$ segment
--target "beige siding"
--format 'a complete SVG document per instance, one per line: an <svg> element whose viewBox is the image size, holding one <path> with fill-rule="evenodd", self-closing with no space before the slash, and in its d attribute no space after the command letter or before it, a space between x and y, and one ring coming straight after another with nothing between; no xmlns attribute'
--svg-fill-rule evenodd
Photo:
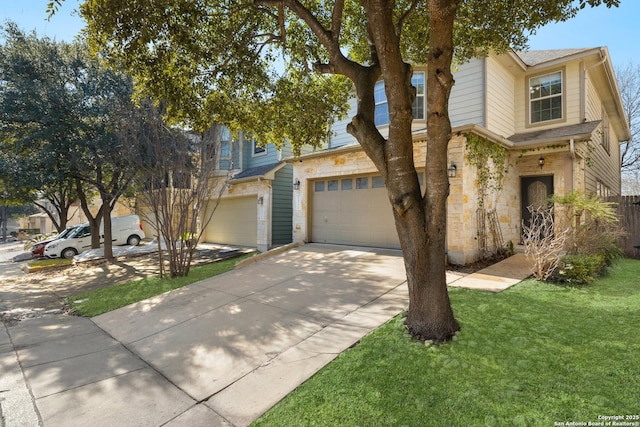
<svg viewBox="0 0 640 427"><path fill-rule="evenodd" d="M582 122L583 117L581 117L581 100L582 98L580 94L582 85L580 67L579 62L573 62L566 65L565 74L565 83L564 94L566 101L565 108L566 108L565 112L567 120L567 124L577 124Z"/></svg>
<svg viewBox="0 0 640 427"><path fill-rule="evenodd" d="M345 119L337 121L333 125L331 130L332 134L330 140L330 147L336 147L341 146L356 142L356 139L350 134L346 130L347 126L355 115L357 111L356 98L352 96L349 100L350 109Z"/></svg>
<svg viewBox="0 0 640 427"><path fill-rule="evenodd" d="M614 132L610 129L610 148L608 152L602 144L602 127L599 127L594 133L591 141L587 142L581 143L580 150L586 158L584 171L585 179L583 191L588 194L598 194L606 196L620 195L621 178L620 174L619 147Z"/></svg>
<svg viewBox="0 0 640 427"><path fill-rule="evenodd" d="M537 69L533 72L519 76L516 80L515 100L516 110L515 118L516 120L516 133L529 132L535 130L540 130L558 127L558 126L578 124L582 122L581 112L583 111L581 91L582 82L579 62L575 61L562 66L558 66L541 69ZM533 125L529 124L528 110L529 96L529 90L528 86L530 77L552 73L558 71L563 71L563 102L564 108L563 112L564 116L562 121L551 121L546 124L537 124Z"/></svg>
<svg viewBox="0 0 640 427"><path fill-rule="evenodd" d="M590 142L581 143L579 148L584 160L584 186L581 190L589 194L599 194L605 196L620 194L621 179L620 174L620 163L619 138L609 120L605 120L603 113L603 100L600 93L601 87L595 83L595 69L591 68L586 72L586 117L588 121L599 120L604 120L594 132ZM608 148L603 142L604 135L607 131L609 136ZM605 132L605 125L608 130Z"/></svg>
<svg viewBox="0 0 640 427"><path fill-rule="evenodd" d="M459 66L458 70L454 72L455 83L451 93L449 104L450 119L453 127L468 124L476 124L485 125L484 109L485 99L484 87L485 71L485 59L474 59L467 63Z"/></svg>
<svg viewBox="0 0 640 427"><path fill-rule="evenodd" d="M511 72L504 67L495 57L488 57L487 62L487 110L486 115L487 121L486 125L489 130L499 135L507 137L515 133L515 99L516 79Z"/></svg>
<svg viewBox="0 0 640 427"><path fill-rule="evenodd" d="M587 79L587 87L586 118L588 121L599 120L602 118L602 101L600 97L594 84L592 79Z"/></svg>

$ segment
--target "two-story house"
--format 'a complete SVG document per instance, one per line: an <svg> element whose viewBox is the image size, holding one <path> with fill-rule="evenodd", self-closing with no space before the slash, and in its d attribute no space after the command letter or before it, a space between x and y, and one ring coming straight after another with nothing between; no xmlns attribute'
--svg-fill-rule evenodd
<svg viewBox="0 0 640 427"><path fill-rule="evenodd" d="M450 185L447 220L447 252L450 263L465 264L476 260L483 254L478 239L485 232L478 217L479 199L478 169L469 163L468 138L479 137L507 150L506 171L502 189L483 201L483 207L492 209L503 241L517 244L521 239L521 223L528 218L528 206L546 203L548 196L566 194L574 190L606 196L619 194L621 185L619 143L630 138L630 131L607 48L591 48L542 51L514 52L475 59L458 67L454 75L455 83L450 99L450 114L453 130L448 150ZM293 167L293 180L300 183L293 195L293 241L320 242L394 248L400 247L383 180L353 137L346 133L346 120L334 126L335 134L326 149L289 160ZM427 142L426 135L425 72L420 66L415 66L413 80L417 95L414 105L414 156L419 177L423 178ZM383 136L387 133L388 115L383 81L376 86L376 122Z"/></svg>
<svg viewBox="0 0 640 427"><path fill-rule="evenodd" d="M279 150L271 143L263 147L256 144L256 140L241 133L234 139L228 129L222 125L218 151L213 161L217 162L216 169L217 181L210 192L211 198L208 202L209 212L205 212L204 219L214 210L211 219L201 232L201 241L206 242L257 247L261 252L275 246L292 242L292 165L282 160L292 155L290 148L286 146Z"/></svg>

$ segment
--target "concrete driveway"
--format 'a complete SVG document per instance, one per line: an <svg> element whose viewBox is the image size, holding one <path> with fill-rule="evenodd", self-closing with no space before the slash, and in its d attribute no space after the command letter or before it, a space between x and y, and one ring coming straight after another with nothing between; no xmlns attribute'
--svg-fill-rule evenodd
<svg viewBox="0 0 640 427"><path fill-rule="evenodd" d="M25 320L7 329L44 425L167 425L174 426L247 425L296 387L360 338L404 309L408 301L402 257L399 251L309 244L230 272L91 319L56 316Z"/></svg>

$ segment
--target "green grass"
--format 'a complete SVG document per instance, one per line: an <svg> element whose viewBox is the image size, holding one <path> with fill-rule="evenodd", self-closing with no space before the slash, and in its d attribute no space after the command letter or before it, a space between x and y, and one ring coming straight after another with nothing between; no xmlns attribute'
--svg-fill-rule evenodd
<svg viewBox="0 0 640 427"><path fill-rule="evenodd" d="M188 277L162 278L155 276L111 286L93 291L76 295L66 298L66 302L76 314L88 317L96 316L116 309L196 282L232 270L239 261L255 254L247 254L242 256L201 266L191 268Z"/></svg>
<svg viewBox="0 0 640 427"><path fill-rule="evenodd" d="M438 346L426 346L410 338L403 328L404 318L400 315L362 339L359 345L345 352L254 423L261 426L552 426L556 423L599 421L598 415L633 415L639 413L640 379L640 261L624 259L614 264L608 275L587 286L573 288L527 280L508 290L498 294L455 288L450 290L453 307L462 328L455 341Z"/></svg>

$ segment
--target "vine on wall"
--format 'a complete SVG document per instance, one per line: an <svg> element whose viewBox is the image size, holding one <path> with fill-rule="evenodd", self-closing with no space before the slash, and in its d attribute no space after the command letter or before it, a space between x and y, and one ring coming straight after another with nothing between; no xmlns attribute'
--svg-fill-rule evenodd
<svg viewBox="0 0 640 427"><path fill-rule="evenodd" d="M486 203L486 198L490 192L498 193L503 189L505 176L509 169L509 165L506 161L508 154L507 149L482 137L469 133L465 134L466 140L466 156L468 163L476 168L477 172L476 182L478 187L478 204L480 208L484 208Z"/></svg>
<svg viewBox="0 0 640 427"><path fill-rule="evenodd" d="M476 212L477 220L477 240L482 257L487 258L494 255L507 255L497 213L495 208L487 210L487 198L490 193L495 193L496 198L503 188L504 184L504 179L509 167L507 160L508 153L507 149L482 137L472 134L466 134L466 157L469 164L475 167L477 172L476 179L478 194L478 207ZM488 245L489 236L492 238L492 246Z"/></svg>

